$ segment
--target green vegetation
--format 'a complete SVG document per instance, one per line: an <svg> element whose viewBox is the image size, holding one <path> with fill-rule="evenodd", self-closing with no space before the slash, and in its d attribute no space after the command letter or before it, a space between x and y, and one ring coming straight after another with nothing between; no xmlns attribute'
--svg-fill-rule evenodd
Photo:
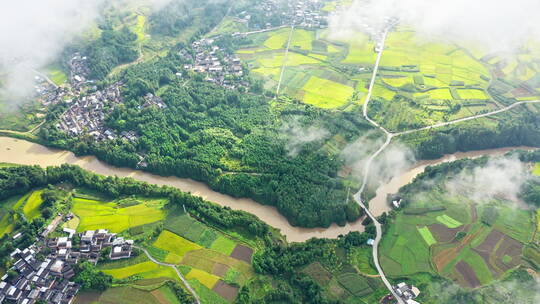
<svg viewBox="0 0 540 304"><path fill-rule="evenodd" d="M37 190L39 191L34 191L28 198L22 209L25 216L30 221L40 216L40 207L44 200L42 199L42 195L43 191Z"/></svg>
<svg viewBox="0 0 540 304"><path fill-rule="evenodd" d="M107 275L100 271L96 269L94 265L90 262L86 261L87 262L78 263L75 267L76 275L74 279L75 282L81 285L81 290L94 290L103 291L112 285L112 280L111 276Z"/></svg>
<svg viewBox="0 0 540 304"><path fill-rule="evenodd" d="M314 227L356 220L360 215L359 207L350 200L348 205L344 204L347 200L347 187L351 186L351 181L337 175L343 163L338 155L341 149L371 128L358 114L328 111L307 106L288 99L270 100L264 97L225 89L193 77L187 83L175 75L183 64L182 60L175 52L162 58L128 67L123 76L125 83L125 105L116 108L107 118L107 125L119 132L132 130L141 136L136 143L128 143L122 140L97 143L90 138L82 140L58 132L54 121L47 122L41 130L41 136L48 142L85 154L90 153L107 162L121 166L136 167L143 153L148 164L146 170L163 175L173 175L192 178L206 183L215 190L238 197L249 197L266 204L275 205L295 225ZM326 129L331 137L338 136L340 140L332 150L323 149L324 141L308 143L297 156L291 157L287 148L289 139L280 131L292 121L298 121L302 128L308 128L317 121L317 126ZM159 92L168 107L164 109L151 108L143 109L144 95Z"/></svg>
<svg viewBox="0 0 540 304"><path fill-rule="evenodd" d="M534 256L533 250L523 250L532 239L533 234L536 229L531 211L515 208L511 202L495 199L479 204L468 197L466 193L447 193L446 183L463 174L468 174L477 168L486 166L488 158L467 159L439 165L435 167L429 167L411 183L400 190L400 194L403 198L405 207L400 211L392 214L380 246L382 267L389 276L396 278L403 276L421 277L423 273L435 276L441 276L454 281L461 286L472 288L489 285L494 281L503 278L510 272L523 264L522 260L527 254ZM445 208L427 209L435 201ZM522 154L522 158L531 157L531 154ZM423 212L408 212L412 210L426 210Z"/></svg>
<svg viewBox="0 0 540 304"><path fill-rule="evenodd" d="M436 217L436 220L445 225L446 227L451 228L456 228L461 226L462 224L462 223L456 220L445 214Z"/></svg>
<svg viewBox="0 0 540 304"><path fill-rule="evenodd" d="M121 232L130 228L158 221L164 218L164 211L159 208L159 206L155 206L145 203L143 203L133 206L122 208L113 202L104 202L79 198L73 199L73 211L80 219L80 223L77 227L78 231L83 231L97 229L108 229L112 232Z"/></svg>
<svg viewBox="0 0 540 304"><path fill-rule="evenodd" d="M138 38L137 34L133 33L129 28L125 27L119 30L115 30L111 28L111 25L107 25L101 33L100 38L95 42L89 45L85 51L88 58L88 62L91 72L90 78L101 80L105 78L114 67L120 64L127 63L135 60L139 57L139 53L137 49L136 42Z"/></svg>
<svg viewBox="0 0 540 304"><path fill-rule="evenodd" d="M437 242L431 233L428 227L426 225L425 227L419 228L417 228L420 234L429 247Z"/></svg>
<svg viewBox="0 0 540 304"><path fill-rule="evenodd" d="M540 176L540 163L535 163L534 166L533 170L533 174L537 176Z"/></svg>
<svg viewBox="0 0 540 304"><path fill-rule="evenodd" d="M168 231L163 231L153 245L155 247L169 252L166 257L165 261L168 263L174 263L179 264L186 253L190 251L201 249L202 247L183 238L175 234Z"/></svg>
<svg viewBox="0 0 540 304"><path fill-rule="evenodd" d="M222 236L220 236L213 242L210 248L226 255L230 255L233 251L234 249L237 245L237 243L226 237Z"/></svg>

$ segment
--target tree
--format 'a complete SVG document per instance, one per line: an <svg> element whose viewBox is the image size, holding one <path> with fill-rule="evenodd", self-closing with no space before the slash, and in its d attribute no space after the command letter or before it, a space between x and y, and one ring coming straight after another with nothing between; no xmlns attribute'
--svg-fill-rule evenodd
<svg viewBox="0 0 540 304"><path fill-rule="evenodd" d="M76 265L76 275L74 279L75 282L81 285L81 290L92 290L103 291L110 287L112 283L112 276L106 274L96 268L94 264L87 261L77 264Z"/></svg>

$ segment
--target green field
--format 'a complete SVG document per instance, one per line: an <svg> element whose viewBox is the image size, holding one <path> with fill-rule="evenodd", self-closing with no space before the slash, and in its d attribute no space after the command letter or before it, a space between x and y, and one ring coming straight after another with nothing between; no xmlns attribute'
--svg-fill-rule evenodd
<svg viewBox="0 0 540 304"><path fill-rule="evenodd" d="M23 212L25 216L28 220L32 220L40 216L40 207L43 202L43 199L41 198L42 190L38 190L33 192L32 193L28 198L23 208Z"/></svg>
<svg viewBox="0 0 540 304"><path fill-rule="evenodd" d="M290 34L290 29L288 28L283 28L273 32L271 36L262 44L266 47L270 49L280 49L285 48Z"/></svg>
<svg viewBox="0 0 540 304"><path fill-rule="evenodd" d="M456 228L462 225L462 223L456 220L445 214L436 217L437 221L438 221L449 228Z"/></svg>
<svg viewBox="0 0 540 304"><path fill-rule="evenodd" d="M132 276L137 274L141 274L149 272L156 270L160 268L160 266L151 261L145 262L120 268L108 269L103 269L103 272L112 276L117 279L121 279Z"/></svg>
<svg viewBox="0 0 540 304"><path fill-rule="evenodd" d="M228 238L223 236L220 236L211 244L210 249L215 250L226 255L230 255L233 251L236 246L237 246L237 243L232 240Z"/></svg>
<svg viewBox="0 0 540 304"><path fill-rule="evenodd" d="M486 285L502 277L512 269L520 265L522 254L521 247L525 246L532 238L536 225L530 210L513 209L509 202L495 201L488 205L482 204L475 205L469 197L457 195L452 196L444 192L444 188L435 183L430 190L416 191L406 207L399 212L382 238L380 248L380 264L390 277L398 277L430 273L440 275L452 280L465 287L476 287ZM485 224L485 211L490 208L495 208L496 212L490 214L489 226ZM444 206L443 210L430 208L435 201ZM471 267L473 274L468 273L463 267ZM461 237L456 237L458 231Z"/></svg>
<svg viewBox="0 0 540 304"><path fill-rule="evenodd" d="M470 89L458 89L459 96L463 99L471 99L484 100L489 99L489 98L484 91L480 90Z"/></svg>
<svg viewBox="0 0 540 304"><path fill-rule="evenodd" d="M61 85L65 83L68 79L67 75L62 68L57 65L52 65L47 68L47 76L57 85Z"/></svg>
<svg viewBox="0 0 540 304"><path fill-rule="evenodd" d="M435 239L431 233L428 227L424 226L426 227L418 228L418 231L421 235L424 240L427 244L429 246L433 245L433 244L437 243Z"/></svg>
<svg viewBox="0 0 540 304"><path fill-rule="evenodd" d="M354 89L348 86L328 80L312 76L304 86L303 88L304 94L304 102L323 108L335 108L341 106L346 103L348 99L352 96Z"/></svg>
<svg viewBox="0 0 540 304"><path fill-rule="evenodd" d="M535 163L533 168L533 172L532 173L537 176L540 176L540 163Z"/></svg>
<svg viewBox="0 0 540 304"><path fill-rule="evenodd" d="M182 260L183 256L189 251L201 249L202 247L179 236L175 234L168 231L163 231L153 245L154 247L165 250L169 252L166 257L165 262L170 263L179 264Z"/></svg>
<svg viewBox="0 0 540 304"><path fill-rule="evenodd" d="M285 59L285 49L290 33L289 27L269 32L253 35L253 44L237 51L238 56L248 63L253 74L261 78L265 83L265 88L269 90L275 90L283 69L283 78L281 82L282 93L307 103L318 107L330 109L339 108L347 104L355 91L358 82L358 78L343 73L335 67L344 64L353 64L360 59L362 50L358 51L357 44L369 45L366 36L362 42L355 39L348 40L355 45L349 48L346 42L332 39L328 37L328 32L324 30L315 30L295 29L292 34L290 49ZM375 54L371 48L369 57ZM368 58L369 64L373 64L372 58Z"/></svg>
<svg viewBox="0 0 540 304"><path fill-rule="evenodd" d="M93 230L98 229L108 229L112 232L121 232L133 227L158 221L163 219L165 215L161 207L148 203L144 203L124 208L119 208L117 204L113 202L105 202L79 198L73 198L73 212L81 219L77 231Z"/></svg>
<svg viewBox="0 0 540 304"><path fill-rule="evenodd" d="M191 269L187 275L186 274L186 279L190 280L191 279L195 279L205 286L210 289L212 289L219 280L219 277L198 269Z"/></svg>

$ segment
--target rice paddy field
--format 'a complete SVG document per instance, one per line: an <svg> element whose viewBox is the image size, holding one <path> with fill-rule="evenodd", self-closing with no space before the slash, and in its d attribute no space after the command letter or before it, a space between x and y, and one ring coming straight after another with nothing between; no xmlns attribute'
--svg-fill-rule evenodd
<svg viewBox="0 0 540 304"><path fill-rule="evenodd" d="M82 198L73 198L73 212L80 220L77 231L82 231L100 229L108 229L112 232L118 233L134 227L159 221L165 217L165 213L162 209L164 202L148 200L132 206L126 207L121 207L114 202L106 202Z"/></svg>
<svg viewBox="0 0 540 304"><path fill-rule="evenodd" d="M173 290L165 283L169 280L165 278L156 278L154 279L143 279L135 281L130 284L111 288L102 293L96 292L82 292L78 294L75 303L84 304L88 303L111 304L122 303L133 304L137 304L141 303L150 304L158 303L163 304L181 304L175 295Z"/></svg>
<svg viewBox="0 0 540 304"><path fill-rule="evenodd" d="M19 211L30 221L40 216L40 207L43 202L41 196L42 190L38 189L21 196L15 196L0 202L0 237L12 232L15 226L15 222L17 221L17 215L12 211Z"/></svg>
<svg viewBox="0 0 540 304"><path fill-rule="evenodd" d="M350 47L344 42L330 39L327 32L323 30L313 30L297 29L284 28L251 36L253 44L237 51L237 55L247 62L253 75L264 80L266 89L272 91L276 89L283 70L283 76L281 84L281 92L308 104L327 109L344 109L348 104L360 102L355 93L359 80L354 77L354 73L346 76L340 68L341 65L356 64L360 63L370 65L374 64L374 52L370 47L366 37L361 41L354 40L356 44ZM292 39L287 57L285 53L289 37ZM363 48L359 51L360 44ZM364 50L369 54L363 54Z"/></svg>
<svg viewBox="0 0 540 304"><path fill-rule="evenodd" d="M234 301L241 287L255 276L251 264L251 260L254 250L250 245L232 235L226 234L202 223L178 210L168 211L167 216L157 220L163 223L163 230L145 246L154 258L170 264L176 265L199 295L203 303L230 303ZM131 278L179 280L173 268L161 266L152 262L143 254L134 259L104 264L100 268L117 279ZM107 204L101 208L109 208L111 203L102 203L98 204ZM81 216L81 226L84 222L84 216ZM126 228L125 224L119 224L119 227ZM90 206L99 203L91 202ZM79 203L86 203L89 201L85 200ZM131 233L132 229L127 232Z"/></svg>
<svg viewBox="0 0 540 304"><path fill-rule="evenodd" d="M433 190L421 193L400 211L382 238L380 249L380 260L383 268L390 277L417 276L423 274L440 275L454 281L463 287L472 288L483 286L503 277L510 271L521 265L529 265L523 251L532 242L537 225L536 212L520 209L505 201L493 201L488 204L476 205L468 197L453 197L434 186ZM534 257L539 251L535 249L529 249L529 255ZM493 208L497 211L488 213Z"/></svg>

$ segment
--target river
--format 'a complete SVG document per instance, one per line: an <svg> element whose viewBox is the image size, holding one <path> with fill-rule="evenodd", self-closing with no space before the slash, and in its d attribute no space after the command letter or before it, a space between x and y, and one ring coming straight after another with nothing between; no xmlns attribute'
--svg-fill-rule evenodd
<svg viewBox="0 0 540 304"><path fill-rule="evenodd" d="M7 137L0 137L0 162L5 162L24 165L57 166L65 163L76 165L94 173L111 176L128 177L158 185L168 185L193 194L223 206L227 206L233 209L246 211L255 215L268 224L280 230L282 234L286 236L289 242L303 242L313 237L326 238L335 238L341 234L345 234L351 231L364 231L360 219L352 223L348 223L342 227L334 224L327 228L304 228L291 226L286 218L278 212L275 207L260 204L253 200L244 198L237 198L217 192L209 188L206 184L189 179L174 177L164 177L146 172L127 168L121 168L109 165L99 160L93 156L77 157L72 152L48 148L44 146L26 141ZM424 171L426 166L467 157L474 157L482 155L499 155L515 148L504 148L453 154L436 160L421 162L406 172L393 178L387 183L378 188L375 198L370 201L370 210L377 216L390 209L386 201L387 194L396 193L400 187L410 182L415 176Z"/></svg>

